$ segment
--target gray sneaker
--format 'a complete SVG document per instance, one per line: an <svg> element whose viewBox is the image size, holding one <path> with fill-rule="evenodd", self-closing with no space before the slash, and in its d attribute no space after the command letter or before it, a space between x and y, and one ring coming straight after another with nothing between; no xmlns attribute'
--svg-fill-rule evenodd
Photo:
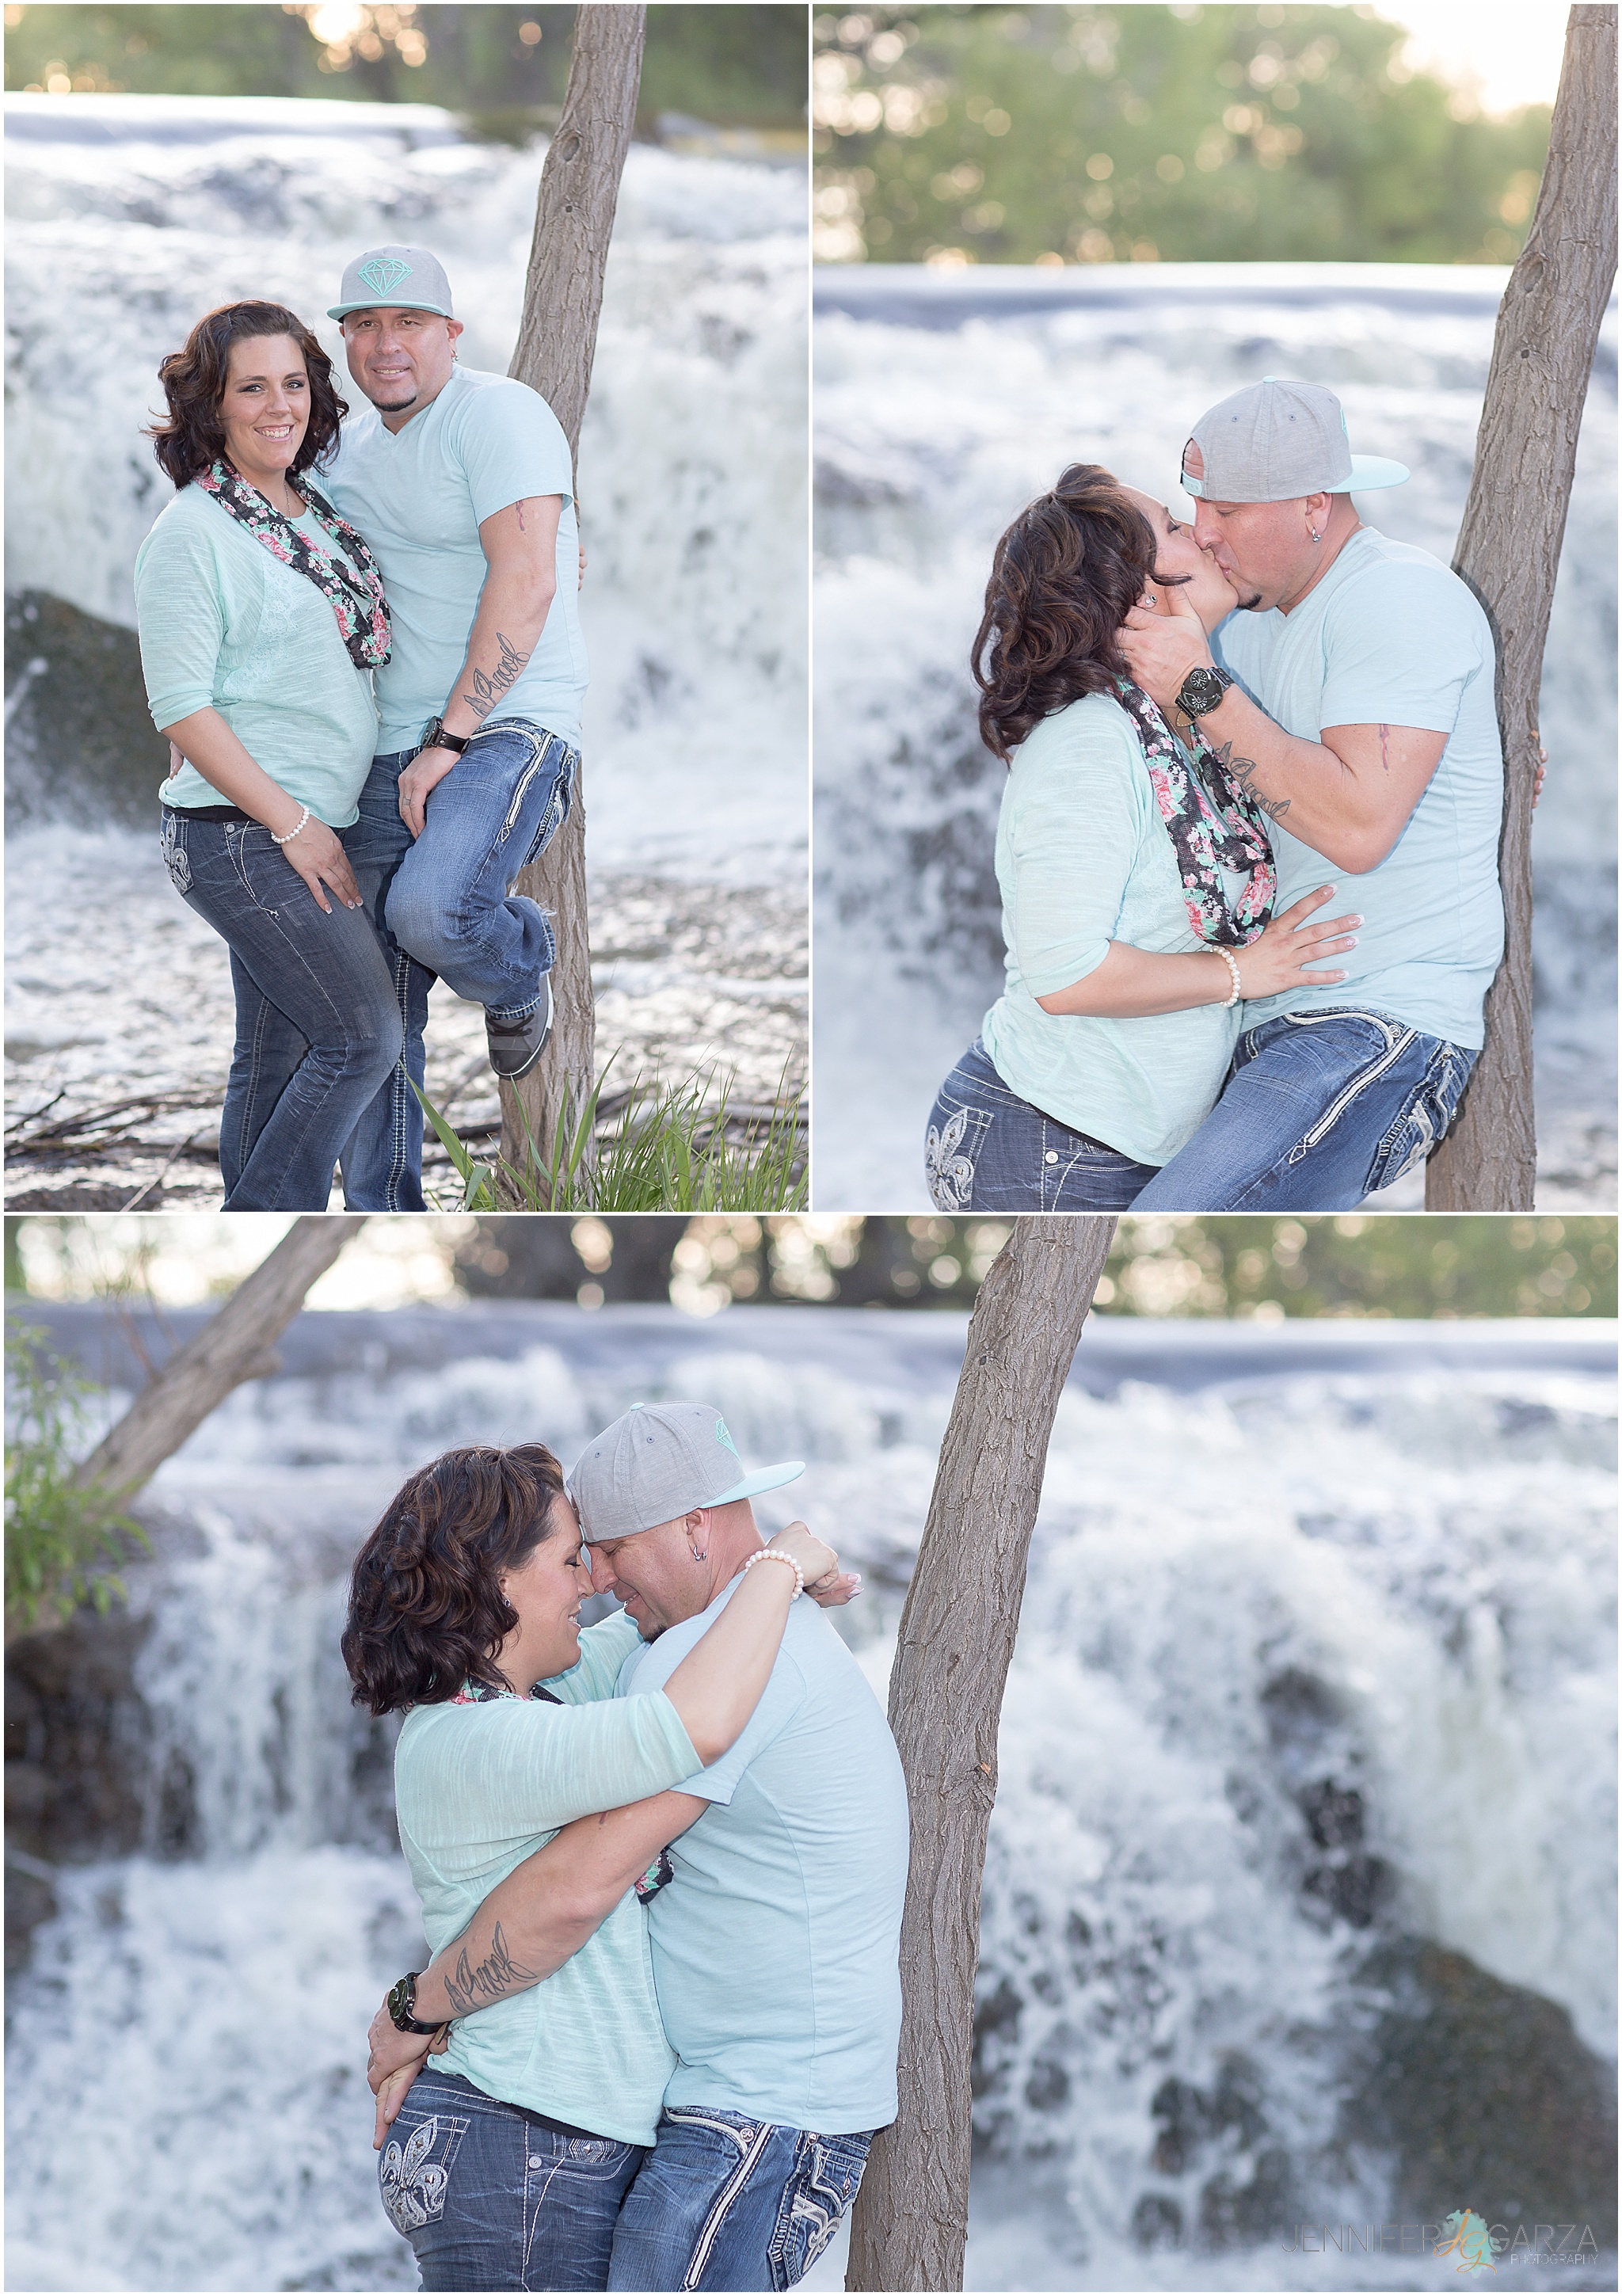
<svg viewBox="0 0 1622 2296"><path fill-rule="evenodd" d="M514 1082L527 1074L539 1060L552 1029L553 1003L549 975L541 977L541 1001L528 1017L518 1022L501 1021L487 1010L487 1040L490 1067L499 1078Z"/></svg>

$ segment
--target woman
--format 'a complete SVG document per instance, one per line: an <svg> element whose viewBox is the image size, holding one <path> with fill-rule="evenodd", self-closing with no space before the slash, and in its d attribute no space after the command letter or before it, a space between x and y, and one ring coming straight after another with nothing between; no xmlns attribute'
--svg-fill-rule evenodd
<svg viewBox="0 0 1622 2296"><path fill-rule="evenodd" d="M406 1482L357 1557L343 1650L359 1702L377 1715L406 1710L395 1767L399 1831L434 1951L457 1934L497 1882L569 1821L660 1794L717 1759L738 1736L765 1687L801 1578L822 1579L837 1568L833 1554L799 1525L752 1558L737 1593L659 1693L618 1699L610 1694L624 1658L641 1638L624 1613L581 1635L578 1612L592 1585L558 1462L542 1444L451 1451ZM630 1890L556 1973L454 2024L447 2050L412 2086L409 2115L380 2159L383 2206L416 2252L424 2289L604 2288L618 2206L651 2142L674 2060L659 2021L642 1907ZM586 1662L595 1699L564 1706L537 1685Z"/></svg>
<svg viewBox="0 0 1622 2296"><path fill-rule="evenodd" d="M1166 509L1096 466L1073 465L1013 522L998 544L973 655L982 739L1009 767L995 853L1007 946L1005 989L938 1095L930 1121L925 1160L932 1199L943 1211L1124 1209L1195 1130L1220 1094L1240 1023L1239 1000L1345 977L1305 967L1351 947L1357 917L1307 922L1334 890L1328 885L1273 918L1274 869L1263 815L1186 719L1180 738L1128 676L1118 635L1135 607L1171 614L1174 588L1209 631L1233 611L1236 596L1210 556Z"/></svg>
<svg viewBox="0 0 1622 2296"><path fill-rule="evenodd" d="M143 668L152 717L176 752L162 791L162 853L175 888L229 945L237 1031L219 1137L225 1210L326 1209L336 1160L359 1115L392 1071L403 1041L389 972L336 832L355 820L377 732L371 671L389 658L389 613L372 554L306 475L335 441L343 413L329 360L305 324L283 306L252 300L210 312L160 368L168 414L152 431L156 458L177 489L138 552L135 578Z"/></svg>

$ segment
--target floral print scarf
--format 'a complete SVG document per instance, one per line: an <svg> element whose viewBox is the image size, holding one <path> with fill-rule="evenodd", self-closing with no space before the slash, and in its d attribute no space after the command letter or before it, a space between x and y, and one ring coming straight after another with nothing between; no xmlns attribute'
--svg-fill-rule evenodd
<svg viewBox="0 0 1622 2296"><path fill-rule="evenodd" d="M1191 769L1187 756L1151 698L1130 680L1117 681L1117 696L1134 721L1160 813L1171 840L1192 929L1205 942L1242 947L1257 939L1271 918L1277 876L1265 817L1254 801L1239 787L1195 725L1189 732L1198 769ZM1219 866L1248 875L1248 884L1232 908Z"/></svg>
<svg viewBox="0 0 1622 2296"><path fill-rule="evenodd" d="M391 633L389 615L376 561L364 539L311 485L307 474L297 480L298 489L336 548L332 557L317 550L222 457L193 481L212 496L274 557L315 585L331 603L351 661L359 668L381 668L390 658ZM357 580L341 554L346 553L360 573Z"/></svg>

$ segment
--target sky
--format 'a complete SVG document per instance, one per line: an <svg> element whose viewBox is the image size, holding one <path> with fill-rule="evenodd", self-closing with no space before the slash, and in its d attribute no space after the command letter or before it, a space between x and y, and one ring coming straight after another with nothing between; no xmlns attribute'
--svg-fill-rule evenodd
<svg viewBox="0 0 1622 2296"><path fill-rule="evenodd" d="M1376 12L1386 20L1407 27L1413 36L1404 59L1415 69L1429 70L1450 82L1472 84L1484 111L1501 113L1529 102L1552 102L1557 90L1568 11L1562 0L1389 0Z"/></svg>

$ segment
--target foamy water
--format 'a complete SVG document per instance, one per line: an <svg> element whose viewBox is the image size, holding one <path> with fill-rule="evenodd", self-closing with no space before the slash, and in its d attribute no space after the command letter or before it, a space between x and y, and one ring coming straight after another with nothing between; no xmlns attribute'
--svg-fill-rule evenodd
<svg viewBox="0 0 1622 2296"><path fill-rule="evenodd" d="M1408 464L1410 482L1358 503L1368 522L1449 562L1468 488L1498 297L1508 273L1467 267L1329 265L1115 266L1056 275L1010 266L946 275L903 266L823 267L816 275L817 567L814 613L818 825L815 1201L823 1208L927 1209L920 1143L935 1092L1001 987L1002 942L991 855L1004 770L979 748L967 660L997 534L1071 460L1096 461L1174 506L1182 442L1206 406L1266 373L1324 381L1341 396L1356 445ZM1551 780L1534 827L1541 1202L1614 1204L1615 1010L1615 311L1589 390L1545 662L1541 710Z"/></svg>
<svg viewBox="0 0 1622 2296"><path fill-rule="evenodd" d="M1356 2019L1356 1965L1380 1935L1423 1934L1561 2005L1592 2051L1613 2054L1614 1327L1597 1325L1184 1326L1093 1323L1061 1405L1004 1714L985 1897L980 2001L1007 1988L1021 2006L988 2038L968 2285L980 2287L1453 2286L1447 2263L1301 2264L1266 2244L1215 2254L1139 2247L1132 2218L1144 2194L1191 2209L1208 2161L1180 2178L1152 2169L1154 2094L1169 2076L1202 2088L1236 2051L1255 2069L1259 2111L1316 2222L1380 2220L1388 2167L1334 2152L1335 2079ZM768 1530L801 1512L868 1575L867 1593L841 1620L881 1694L962 1351L961 1316L737 1308L699 1326L670 1311L539 1308L303 1318L284 1344L287 1374L238 1393L160 1472L149 1495L164 1550L135 1594L159 1620L136 1664L151 1729L146 1854L65 1872L61 1909L11 1992L10 2283L40 2288L410 2287L413 2269L376 2203L360 2036L382 1989L421 1945L414 1901L389 1831L385 1744L352 1715L336 1649L348 1558L404 1472L449 1442L544 1434L565 1458L632 1400L673 1395L716 1401L746 1457L807 1456L806 1479L759 1505ZM1322 1775L1362 1796L1368 1849L1390 1869L1393 1896L1369 1930L1313 1909L1299 1794ZM179 1778L193 1815L184 1857L160 1856ZM89 1334L86 1313L43 1318ZM840 2284L831 2255L811 2284Z"/></svg>

